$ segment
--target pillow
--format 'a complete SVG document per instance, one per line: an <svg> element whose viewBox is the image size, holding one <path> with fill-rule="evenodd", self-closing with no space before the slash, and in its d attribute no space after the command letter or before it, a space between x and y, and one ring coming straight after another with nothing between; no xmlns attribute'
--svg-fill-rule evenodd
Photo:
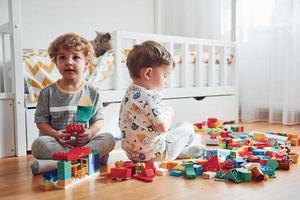
<svg viewBox="0 0 300 200"><path fill-rule="evenodd" d="M114 54L112 50L111 50L109 51L108 51L104 54L94 59L91 66L84 72L84 76L86 80L87 81L93 84L96 83L100 82L104 80L113 74L114 68L115 67L114 62Z"/></svg>
<svg viewBox="0 0 300 200"><path fill-rule="evenodd" d="M42 89L53 83L57 81L61 76L56 66L51 60L47 52L40 52L38 53L24 53L23 58L24 75L25 81L29 94L30 99L33 103L38 101L39 94L41 90Z"/></svg>
<svg viewBox="0 0 300 200"><path fill-rule="evenodd" d="M40 52L38 53L24 53L23 58L23 66L25 70L24 76L27 90L28 89L30 100L33 102L38 102L39 94L42 89L55 82L62 77L61 76L56 66L52 61L48 53L46 52ZM93 58L92 64L84 73L84 77L86 81L93 84L104 80L113 74L114 66L114 58L113 51L108 51L103 55L97 58Z"/></svg>

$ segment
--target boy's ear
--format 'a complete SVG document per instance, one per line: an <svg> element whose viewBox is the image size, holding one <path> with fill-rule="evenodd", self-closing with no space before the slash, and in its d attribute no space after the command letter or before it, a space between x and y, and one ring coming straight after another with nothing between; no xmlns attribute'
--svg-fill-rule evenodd
<svg viewBox="0 0 300 200"><path fill-rule="evenodd" d="M151 67L147 67L142 70L142 74L141 74L146 80L150 80L152 73L153 69Z"/></svg>

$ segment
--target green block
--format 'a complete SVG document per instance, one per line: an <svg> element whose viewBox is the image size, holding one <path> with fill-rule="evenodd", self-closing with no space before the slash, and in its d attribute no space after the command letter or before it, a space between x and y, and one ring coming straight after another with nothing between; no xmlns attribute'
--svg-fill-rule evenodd
<svg viewBox="0 0 300 200"><path fill-rule="evenodd" d="M82 106L78 105L77 108L77 121L83 123L87 123L90 119L92 116L93 106Z"/></svg>
<svg viewBox="0 0 300 200"><path fill-rule="evenodd" d="M226 149L226 143L222 142L224 143L219 143L219 148L224 149Z"/></svg>
<svg viewBox="0 0 300 200"><path fill-rule="evenodd" d="M57 162L57 168L71 168L71 161L63 161L61 160Z"/></svg>
<svg viewBox="0 0 300 200"><path fill-rule="evenodd" d="M252 180L252 173L248 170L244 168L237 168L236 170L241 174L241 178L243 182L251 182Z"/></svg>
<svg viewBox="0 0 300 200"><path fill-rule="evenodd" d="M193 166L195 164L191 163L185 163L185 173L187 178L190 179L194 179L196 178L196 174Z"/></svg>
<svg viewBox="0 0 300 200"><path fill-rule="evenodd" d="M215 178L222 179L226 179L226 174L221 170L217 172Z"/></svg>
<svg viewBox="0 0 300 200"><path fill-rule="evenodd" d="M97 149L93 149L92 151L93 155L95 155L99 154L99 151Z"/></svg>
<svg viewBox="0 0 300 200"><path fill-rule="evenodd" d="M236 183L241 183L242 181L241 175L240 172L239 172L235 169L231 169L226 176L227 179L231 180Z"/></svg>
<svg viewBox="0 0 300 200"><path fill-rule="evenodd" d="M271 159L267 161L267 165L265 166L272 168L274 170L278 169L279 168L279 164L278 161Z"/></svg>

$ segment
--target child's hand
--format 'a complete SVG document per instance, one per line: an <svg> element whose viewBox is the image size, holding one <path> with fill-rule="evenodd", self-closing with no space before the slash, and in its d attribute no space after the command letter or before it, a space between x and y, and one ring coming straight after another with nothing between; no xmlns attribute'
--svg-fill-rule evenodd
<svg viewBox="0 0 300 200"><path fill-rule="evenodd" d="M78 146L83 146L88 143L89 139L90 139L92 134L91 135L91 130L89 129L85 129L85 131L77 135L76 140Z"/></svg>
<svg viewBox="0 0 300 200"><path fill-rule="evenodd" d="M173 107L167 106L166 106L163 108L164 112L164 113L167 119L168 124L171 125L172 119L174 116L174 112L172 108Z"/></svg>
<svg viewBox="0 0 300 200"><path fill-rule="evenodd" d="M57 131L56 132L56 139L62 146L71 148L70 140L71 134L65 132L65 130L59 130Z"/></svg>

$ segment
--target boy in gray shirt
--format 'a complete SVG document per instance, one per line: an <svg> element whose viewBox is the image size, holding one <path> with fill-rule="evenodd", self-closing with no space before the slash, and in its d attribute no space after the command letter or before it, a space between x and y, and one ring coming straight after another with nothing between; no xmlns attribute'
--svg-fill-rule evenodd
<svg viewBox="0 0 300 200"><path fill-rule="evenodd" d="M93 49L90 43L85 39L73 33L69 33L58 37L51 44L48 50L51 58L57 66L62 77L55 83L43 89L40 94L35 115L35 122L40 132L40 137L35 140L32 145L32 153L35 158L40 159L52 159L52 153L59 151L63 151L67 148L71 148L74 146L83 146L98 150L101 158L101 163L106 163L110 151L114 148L115 144L114 137L109 133L99 133L103 125L103 109L99 91L90 84L85 82L82 75L85 69L90 65L93 55ZM77 109L80 104L87 105L92 108L91 117L85 125L85 130L76 136L76 144L71 143L69 133L64 132L68 124L73 124L78 122L77 116ZM40 168L42 164L37 161L33 163L32 168L34 174L49 170L52 166L45 167L45 169Z"/></svg>

